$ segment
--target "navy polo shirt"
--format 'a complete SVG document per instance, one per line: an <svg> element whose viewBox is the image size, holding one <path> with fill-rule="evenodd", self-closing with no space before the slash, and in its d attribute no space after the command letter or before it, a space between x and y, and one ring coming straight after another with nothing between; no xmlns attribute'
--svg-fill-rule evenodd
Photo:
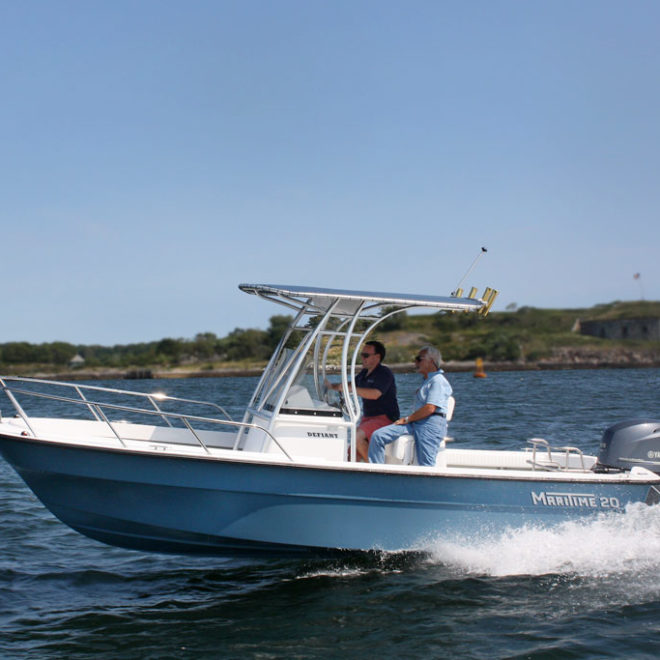
<svg viewBox="0 0 660 660"><path fill-rule="evenodd" d="M382 394L377 400L366 399L362 399L364 416L372 417L370 416L386 415L390 420L395 421L400 418L399 408L397 400L395 379L393 374L390 369L380 363L369 375L367 369L363 369L356 377L355 382L358 388L378 389Z"/></svg>

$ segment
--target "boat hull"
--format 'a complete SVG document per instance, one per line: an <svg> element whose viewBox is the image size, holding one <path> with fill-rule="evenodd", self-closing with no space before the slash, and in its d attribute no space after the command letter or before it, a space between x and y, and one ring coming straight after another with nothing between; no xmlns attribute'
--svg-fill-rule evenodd
<svg viewBox="0 0 660 660"><path fill-rule="evenodd" d="M620 483L579 479L547 480L442 475L416 472L404 473L175 456L105 449L0 435L0 451L39 499L61 521L85 535L109 544L140 550L218 555L257 554L325 554L338 551L424 551L437 540L488 535L528 524L547 525L610 511L621 511L632 502L657 503L657 481Z"/></svg>

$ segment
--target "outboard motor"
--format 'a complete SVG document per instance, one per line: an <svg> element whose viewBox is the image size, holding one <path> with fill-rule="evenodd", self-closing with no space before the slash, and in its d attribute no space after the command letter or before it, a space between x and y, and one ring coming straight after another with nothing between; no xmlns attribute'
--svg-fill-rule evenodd
<svg viewBox="0 0 660 660"><path fill-rule="evenodd" d="M610 427L604 432L600 446L600 451L594 471L605 471L609 469L628 470L636 466L642 466L660 475L660 420L639 419L621 422Z"/></svg>

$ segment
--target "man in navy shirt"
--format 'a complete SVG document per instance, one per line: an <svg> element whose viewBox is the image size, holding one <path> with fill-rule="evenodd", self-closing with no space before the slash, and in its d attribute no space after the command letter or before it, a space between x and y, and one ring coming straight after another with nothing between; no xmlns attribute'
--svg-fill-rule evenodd
<svg viewBox="0 0 660 660"><path fill-rule="evenodd" d="M365 343L361 355L363 369L355 377L356 392L363 400L363 415L358 425L356 436L356 449L358 460L368 462L368 448L371 435L375 430L388 425L399 418L399 409L397 400L395 379L391 370L382 364L385 354L385 347L381 342L373 340ZM339 390L342 385L336 383L328 386L335 390Z"/></svg>

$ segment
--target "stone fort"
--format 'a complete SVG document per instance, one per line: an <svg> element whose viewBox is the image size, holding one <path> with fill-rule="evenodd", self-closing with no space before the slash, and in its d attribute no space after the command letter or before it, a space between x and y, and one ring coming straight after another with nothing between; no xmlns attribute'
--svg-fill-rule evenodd
<svg viewBox="0 0 660 660"><path fill-rule="evenodd" d="M624 339L658 341L660 340L660 319L655 318L639 319L603 320L587 320L579 322L579 334L594 336L609 339Z"/></svg>

